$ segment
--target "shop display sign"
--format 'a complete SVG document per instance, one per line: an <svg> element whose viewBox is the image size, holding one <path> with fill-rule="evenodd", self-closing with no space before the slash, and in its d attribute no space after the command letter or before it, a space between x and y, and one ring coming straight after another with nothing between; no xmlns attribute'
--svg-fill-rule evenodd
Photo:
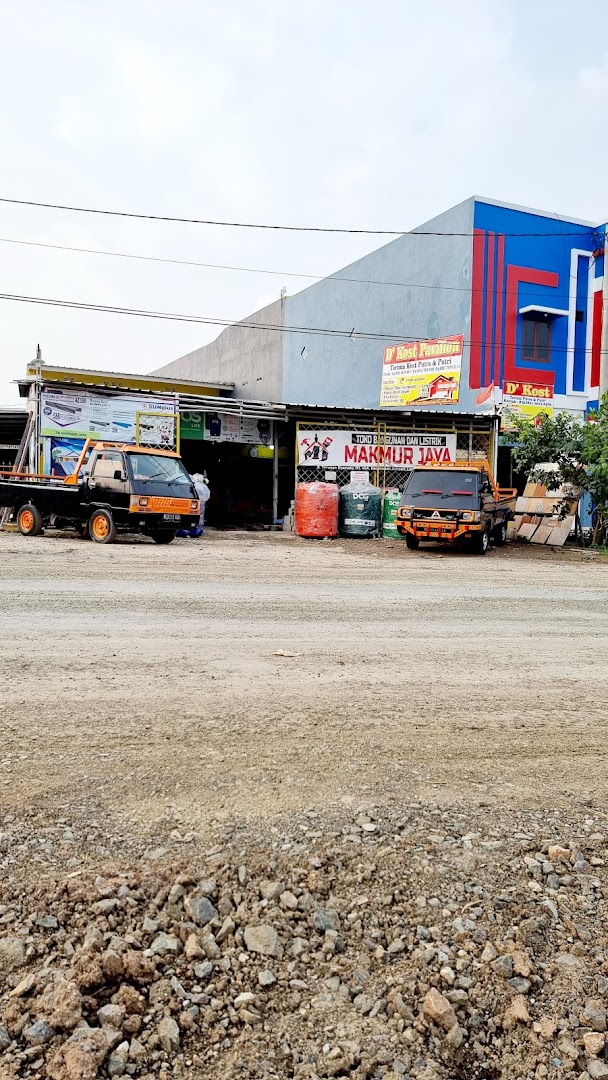
<svg viewBox="0 0 608 1080"><path fill-rule="evenodd" d="M409 470L417 466L437 462L449 463L456 461L456 433L435 434L408 432L390 432L384 433L334 429L305 430L299 429L297 438L299 466L321 466L357 469L375 467Z"/></svg>
<svg viewBox="0 0 608 1080"><path fill-rule="evenodd" d="M237 413L219 412L205 412L203 438L211 441L256 444L267 446L272 443L272 421L264 418L257 419L239 416ZM182 436L188 438L182 432Z"/></svg>
<svg viewBox="0 0 608 1080"><path fill-rule="evenodd" d="M458 403L464 334L440 339L424 340L388 346L384 350L380 402L380 407L440 406Z"/></svg>
<svg viewBox="0 0 608 1080"><path fill-rule="evenodd" d="M137 436L137 414L144 411L148 414L175 413L175 401L170 398L122 395L104 395L60 389L44 389L40 397L40 432L42 436L62 436L103 439L135 444Z"/></svg>
<svg viewBox="0 0 608 1080"><path fill-rule="evenodd" d="M525 417L532 420L538 424L542 415L553 416L553 402L554 390L552 385L506 380L503 384L503 392L502 399L503 407L502 430L514 430L514 417Z"/></svg>
<svg viewBox="0 0 608 1080"><path fill-rule="evenodd" d="M180 412L180 435L181 439L194 440L202 440L204 436L205 413L201 411L189 410Z"/></svg>

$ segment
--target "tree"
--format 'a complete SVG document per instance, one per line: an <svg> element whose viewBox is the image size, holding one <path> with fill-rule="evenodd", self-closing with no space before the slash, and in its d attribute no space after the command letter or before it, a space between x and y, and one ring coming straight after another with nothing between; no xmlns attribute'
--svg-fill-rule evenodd
<svg viewBox="0 0 608 1080"><path fill-rule="evenodd" d="M521 417L515 418L517 444L514 450L515 463L524 473L548 488L562 487L589 493L595 506L594 544L599 545L604 542L608 533L608 392L601 400L598 410L590 415L586 423L577 417L562 412L556 416L541 415L537 426L532 419ZM568 498L563 498L560 509L563 517L567 512ZM541 465L550 463L558 467L554 470L541 469Z"/></svg>

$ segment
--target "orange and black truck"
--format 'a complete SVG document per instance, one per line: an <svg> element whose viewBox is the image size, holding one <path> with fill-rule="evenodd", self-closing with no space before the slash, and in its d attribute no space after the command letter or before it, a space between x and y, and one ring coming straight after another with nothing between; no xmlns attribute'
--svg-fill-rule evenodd
<svg viewBox="0 0 608 1080"><path fill-rule="evenodd" d="M441 542L451 544L461 541L480 554L485 554L491 542L500 547L506 540L508 521L514 516L517 489L502 489L497 487L488 463L484 461L431 464L415 468L408 477L395 521L398 532L404 537L408 548L417 550L422 542Z"/></svg>
<svg viewBox="0 0 608 1080"><path fill-rule="evenodd" d="M174 452L131 445L87 440L71 474L63 478L41 474L0 472L0 507L10 508L12 518L24 536L38 536L46 527L73 528L97 543L111 544L119 533L144 533L158 544L168 544L174 539L178 529L188 529L198 523L200 507L197 491L178 454Z"/></svg>

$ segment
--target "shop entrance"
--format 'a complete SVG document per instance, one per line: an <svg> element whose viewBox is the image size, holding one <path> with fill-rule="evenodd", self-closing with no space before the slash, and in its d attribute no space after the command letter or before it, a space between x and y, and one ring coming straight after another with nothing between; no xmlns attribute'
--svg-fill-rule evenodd
<svg viewBox="0 0 608 1080"><path fill-rule="evenodd" d="M183 439L180 446L182 459L190 474L206 473L211 494L206 507L206 522L211 526L224 529L239 527L267 527L273 523L273 451L271 447L261 447L237 443L199 442Z"/></svg>

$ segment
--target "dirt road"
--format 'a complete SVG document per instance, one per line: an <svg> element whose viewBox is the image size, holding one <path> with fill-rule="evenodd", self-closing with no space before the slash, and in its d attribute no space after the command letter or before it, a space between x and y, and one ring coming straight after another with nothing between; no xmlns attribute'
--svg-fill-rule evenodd
<svg viewBox="0 0 608 1080"><path fill-rule="evenodd" d="M369 804L385 805L411 798L513 805L564 805L583 794L602 798L606 788L604 716L608 670L608 570L604 560L574 559L564 553L496 551L484 558L446 553L408 553L398 543L308 542L280 535L210 534L199 542L182 541L162 549L145 542L126 542L105 548L70 539L0 535L1 727L0 797L5 810L76 805L80 799L145 825L169 814L190 829L226 817L264 817L273 812Z"/></svg>

